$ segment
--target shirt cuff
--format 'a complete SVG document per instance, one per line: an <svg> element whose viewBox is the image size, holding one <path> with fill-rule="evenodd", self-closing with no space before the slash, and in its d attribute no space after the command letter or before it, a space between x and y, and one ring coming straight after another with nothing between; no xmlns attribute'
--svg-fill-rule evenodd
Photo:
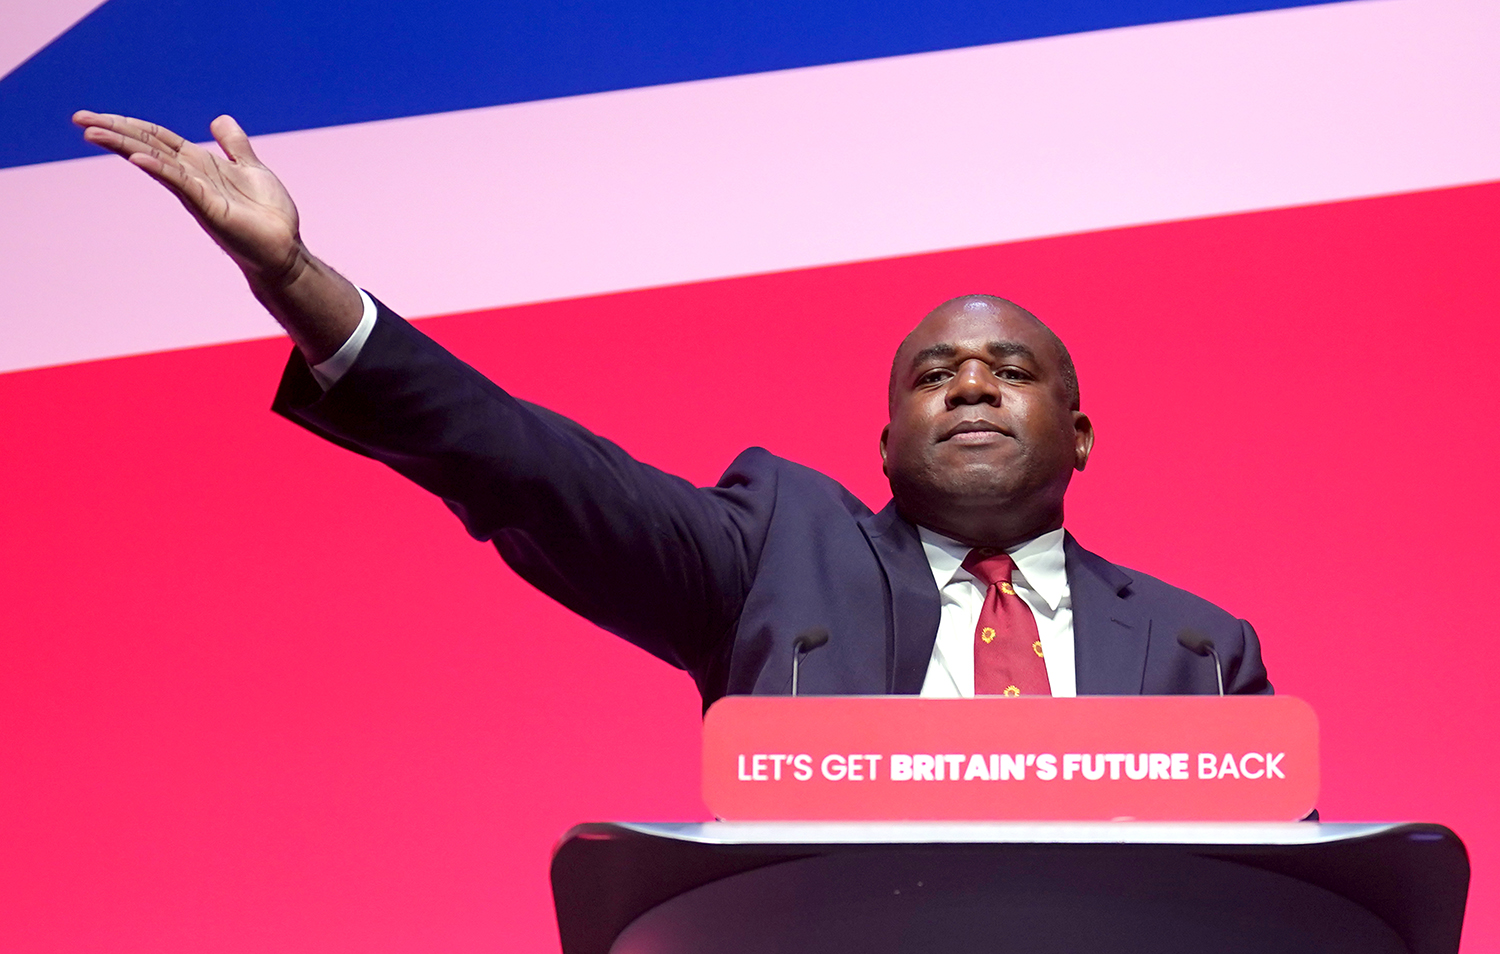
<svg viewBox="0 0 1500 954"><path fill-rule="evenodd" d="M372 299L363 289L357 289L363 305L363 312L359 324L349 337L331 357L310 368L313 377L326 393L355 363L376 322L376 308Z"/></svg>

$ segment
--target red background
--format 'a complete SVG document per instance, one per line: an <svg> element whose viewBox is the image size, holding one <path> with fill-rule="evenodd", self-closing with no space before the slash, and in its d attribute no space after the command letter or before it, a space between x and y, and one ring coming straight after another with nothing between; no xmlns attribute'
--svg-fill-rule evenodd
<svg viewBox="0 0 1500 954"><path fill-rule="evenodd" d="M0 376L4 573L0 580L0 851L0 951L400 951L557 949L545 869L552 840L576 821L699 819L697 699L686 677L567 614L518 582L489 550L470 541L444 507L377 466L321 443L266 411L287 345L257 342ZM645 459L705 484L744 446L755 443L833 474L876 508L887 499L876 454L889 356L903 333L938 300L978 289L1013 297L1049 321L1072 347L1100 442L1070 498L1069 526L1085 546L1202 594L1257 625L1276 688L1308 699L1322 718L1325 819L1442 821L1465 838L1475 867L1465 950L1500 946L1494 862L1500 846L1491 793L1496 763L1494 486L1500 184L1132 229L434 319L423 327L511 390L575 416Z"/></svg>

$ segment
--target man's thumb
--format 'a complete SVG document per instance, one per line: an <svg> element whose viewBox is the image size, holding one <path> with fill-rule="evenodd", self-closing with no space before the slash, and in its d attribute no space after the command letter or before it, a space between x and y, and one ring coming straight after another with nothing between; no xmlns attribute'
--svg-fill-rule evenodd
<svg viewBox="0 0 1500 954"><path fill-rule="evenodd" d="M258 164L259 160L252 147L248 136L234 118L228 115L221 115L210 124L210 131L228 158L236 162L247 160Z"/></svg>

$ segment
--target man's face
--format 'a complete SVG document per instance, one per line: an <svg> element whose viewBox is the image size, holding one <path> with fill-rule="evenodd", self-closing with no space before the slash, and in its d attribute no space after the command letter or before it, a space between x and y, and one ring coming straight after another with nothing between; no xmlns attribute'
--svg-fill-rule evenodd
<svg viewBox="0 0 1500 954"><path fill-rule="evenodd" d="M1072 409L1061 371L1061 353L1051 333L1019 308L977 297L953 301L927 316L898 350L893 371L891 420L881 436L882 459L898 508L907 519L972 544L1009 545L1062 525L1062 499L1074 470L1084 468L1093 439L1088 418Z"/></svg>

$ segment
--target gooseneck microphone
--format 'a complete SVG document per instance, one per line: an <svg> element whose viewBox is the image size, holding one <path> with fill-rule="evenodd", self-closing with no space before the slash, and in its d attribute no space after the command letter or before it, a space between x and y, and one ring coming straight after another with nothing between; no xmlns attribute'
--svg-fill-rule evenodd
<svg viewBox="0 0 1500 954"><path fill-rule="evenodd" d="M814 627L803 631L794 639L793 648L791 693L794 697L798 695L800 666L803 659L813 651L827 643L829 639L829 631L823 627Z"/></svg>
<svg viewBox="0 0 1500 954"><path fill-rule="evenodd" d="M1214 643L1212 639L1197 631L1189 629L1185 629L1179 633L1177 638L1180 645L1199 656L1212 656L1215 666L1219 695L1224 696L1223 673L1222 664Z"/></svg>

